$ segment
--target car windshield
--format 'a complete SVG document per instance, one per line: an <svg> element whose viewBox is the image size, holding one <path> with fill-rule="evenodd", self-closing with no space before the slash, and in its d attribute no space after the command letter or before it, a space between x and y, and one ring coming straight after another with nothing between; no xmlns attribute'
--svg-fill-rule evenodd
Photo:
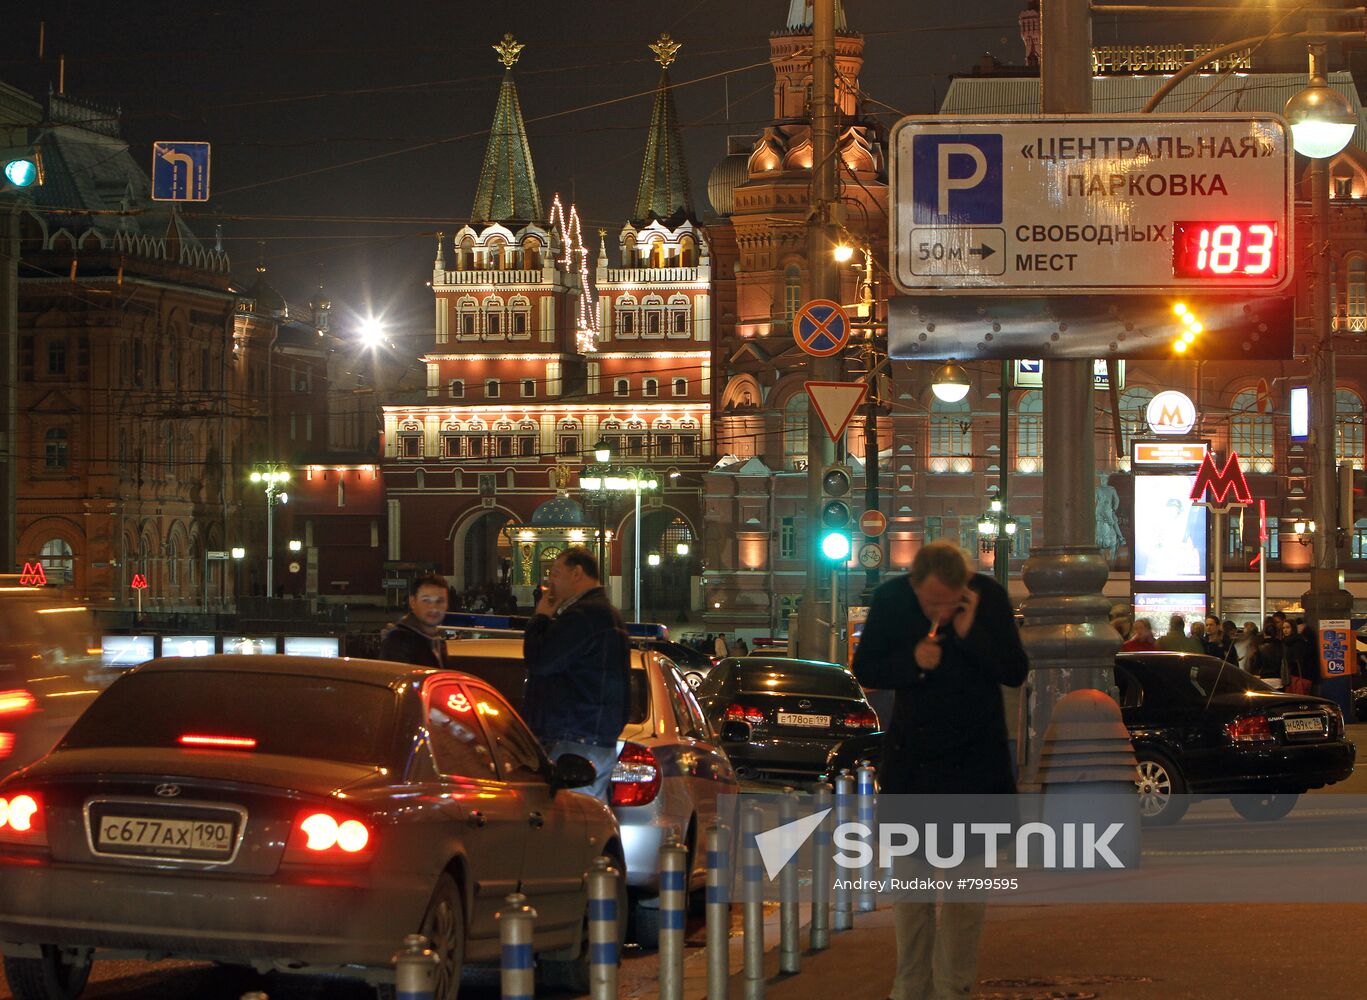
<svg viewBox="0 0 1367 1000"><path fill-rule="evenodd" d="M752 693L801 694L845 698L863 698L862 692L852 675L837 666L802 665L778 663L742 663L739 670L739 683L741 690Z"/></svg>
<svg viewBox="0 0 1367 1000"><path fill-rule="evenodd" d="M119 678L77 721L60 745L62 749L114 747L178 748L184 735L255 739L255 753L380 766L387 764L396 722L396 697L388 687L333 678L220 670L186 669L182 671L134 673Z"/></svg>

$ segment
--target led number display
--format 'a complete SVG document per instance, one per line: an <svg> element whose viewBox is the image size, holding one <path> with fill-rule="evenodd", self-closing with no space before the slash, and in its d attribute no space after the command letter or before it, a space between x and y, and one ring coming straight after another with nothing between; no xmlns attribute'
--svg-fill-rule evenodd
<svg viewBox="0 0 1367 1000"><path fill-rule="evenodd" d="M1280 254L1278 224L1271 221L1177 221L1173 223L1174 237L1173 273L1178 278L1276 278L1280 276Z"/></svg>

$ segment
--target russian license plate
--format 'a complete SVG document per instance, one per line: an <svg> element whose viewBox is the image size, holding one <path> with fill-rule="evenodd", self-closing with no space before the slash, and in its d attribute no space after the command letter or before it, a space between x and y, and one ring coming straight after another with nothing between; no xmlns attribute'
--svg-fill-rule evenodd
<svg viewBox="0 0 1367 1000"><path fill-rule="evenodd" d="M1285 730L1288 734L1313 733L1324 733L1324 725L1322 717L1316 716L1308 717L1289 717L1284 719Z"/></svg>
<svg viewBox="0 0 1367 1000"><path fill-rule="evenodd" d="M107 814L99 819L97 846L102 852L123 853L142 856L155 855L221 860L231 857L235 833L234 823L224 820L133 817Z"/></svg>
<svg viewBox="0 0 1367 1000"><path fill-rule="evenodd" d="M778 725L783 725L816 728L828 728L831 724L831 716L824 715L787 713L779 712L777 716Z"/></svg>

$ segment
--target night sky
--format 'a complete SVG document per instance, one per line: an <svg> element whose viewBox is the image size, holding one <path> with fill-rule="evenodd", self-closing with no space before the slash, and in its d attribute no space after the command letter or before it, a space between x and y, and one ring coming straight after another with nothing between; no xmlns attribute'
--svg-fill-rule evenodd
<svg viewBox="0 0 1367 1000"><path fill-rule="evenodd" d="M431 334L430 278L436 231L453 232L470 212L501 71L490 46L509 30L526 46L515 72L544 204L557 192L576 200L596 248L598 227L615 234L632 208L658 69L645 45L665 29L684 45L671 71L686 140L695 206L705 213L707 173L724 152L726 135L757 131L772 116L768 34L784 25L789 0L491 0L392 0L386 3L307 0L128 0L122 3L45 0L36 4L7 4L0 44L0 79L39 94L58 83L58 56L65 54L67 95L122 108L123 131L139 164L150 165L150 142L162 138L213 142L212 203L194 208L192 224L203 237L221 220L238 279L249 282L263 239L269 280L288 297L303 304L323 276L343 329L365 314L383 314L399 341ZM920 0L845 0L851 26L867 37L862 84L869 96L907 114L933 112L952 74L969 70L986 51L1013 65L1024 57L1016 22L1022 0L931 3ZM1190 41L1239 37L1251 23L1186 22L1181 28L1102 16L1095 21L1095 43L1172 37ZM46 22L46 59L38 60L39 21Z"/></svg>

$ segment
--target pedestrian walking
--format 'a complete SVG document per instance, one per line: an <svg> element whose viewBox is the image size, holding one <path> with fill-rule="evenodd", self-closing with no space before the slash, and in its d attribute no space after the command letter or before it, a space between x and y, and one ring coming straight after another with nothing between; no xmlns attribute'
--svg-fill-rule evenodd
<svg viewBox="0 0 1367 1000"><path fill-rule="evenodd" d="M446 668L445 636L439 630L448 608L449 591L446 579L434 574L417 577L412 583L408 600L409 611L402 618L388 626L382 634L379 652L379 659L437 668Z"/></svg>
<svg viewBox="0 0 1367 1000"><path fill-rule="evenodd" d="M882 794L1011 794L1015 787L1000 685L1020 686L1026 677L1028 664L1005 589L989 576L972 573L961 549L951 543L939 541L926 544L916 554L909 574L890 580L875 591L852 669L863 686L896 691L878 777ZM938 914L933 900L893 903L897 953L896 973L890 995L894 1000L914 1000L969 995L976 980L978 946L986 903L944 901Z"/></svg>
<svg viewBox="0 0 1367 1000"><path fill-rule="evenodd" d="M524 657L528 673L522 715L553 761L568 753L585 757L595 766L596 780L585 790L607 802L611 773L618 754L618 738L629 717L630 646L625 624L600 584L597 560L589 549L576 545L565 550L555 561L524 636Z"/></svg>
<svg viewBox="0 0 1367 1000"><path fill-rule="evenodd" d="M719 658L726 658L729 654L729 649L725 635L720 633L715 636L713 654Z"/></svg>

